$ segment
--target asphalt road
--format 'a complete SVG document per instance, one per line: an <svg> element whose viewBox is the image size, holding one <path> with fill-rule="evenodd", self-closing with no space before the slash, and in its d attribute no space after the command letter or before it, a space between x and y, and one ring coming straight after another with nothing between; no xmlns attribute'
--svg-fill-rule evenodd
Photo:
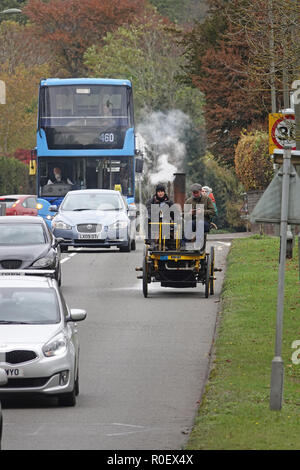
<svg viewBox="0 0 300 470"><path fill-rule="evenodd" d="M128 254L113 250L71 251L63 255L63 271L62 290L70 307L85 308L88 313L87 319L78 325L81 345L80 366L80 394L75 408L58 407L55 398L48 398L5 401L3 406L4 424L2 448L8 450L62 449L129 450L169 450L182 449L192 427L207 374L209 358L219 304L219 298L224 271L216 273L215 295L204 299L204 286L200 285L194 289L181 289L161 288L159 284L150 284L149 297L145 299L142 293L142 281L136 278L135 267L142 264L142 243L138 243L137 250ZM214 241L217 267L224 268L230 241Z"/></svg>

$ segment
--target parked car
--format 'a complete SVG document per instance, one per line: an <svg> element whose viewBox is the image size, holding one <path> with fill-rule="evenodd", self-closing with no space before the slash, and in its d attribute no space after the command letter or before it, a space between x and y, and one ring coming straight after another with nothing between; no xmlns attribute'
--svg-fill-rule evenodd
<svg viewBox="0 0 300 470"><path fill-rule="evenodd" d="M60 241L55 238L45 222L41 217L27 216L18 216L12 217L3 215L0 219L0 269L51 269L55 270L55 276L60 286L61 284L61 266L60 261L61 253L59 245Z"/></svg>
<svg viewBox="0 0 300 470"><path fill-rule="evenodd" d="M21 216L27 215L36 216L38 215L37 202L37 196L33 195L7 195L3 196L0 196L0 203L5 203L6 207L6 211L5 215L10 216L23 215Z"/></svg>
<svg viewBox="0 0 300 470"><path fill-rule="evenodd" d="M50 206L49 210L59 211L52 221L52 229L55 236L64 239L61 243L61 250L66 251L69 246L78 247L100 247L109 248L112 246L118 247L121 251L129 252L135 249L136 245L135 234L135 207L132 208L126 204L119 191L99 189L89 190L74 190L67 193L58 210L56 206ZM134 218L130 217L134 212Z"/></svg>
<svg viewBox="0 0 300 470"><path fill-rule="evenodd" d="M79 309L70 309L67 305L55 279L48 277L44 270L40 276L36 275L37 271L31 273L27 270L19 272L19 276L12 272L0 272L0 342L1 346L0 365L6 372L8 380L6 385L0 385L0 398L33 394L39 394L57 397L59 405L66 406L74 406L79 392L79 343L77 327L74 322L78 322L86 318L86 311Z"/></svg>
<svg viewBox="0 0 300 470"><path fill-rule="evenodd" d="M0 369L0 387L5 385L7 383L8 379L7 380L7 375L4 369ZM1 405L1 401L0 403L0 451L1 449L2 443L3 425L3 419Z"/></svg>

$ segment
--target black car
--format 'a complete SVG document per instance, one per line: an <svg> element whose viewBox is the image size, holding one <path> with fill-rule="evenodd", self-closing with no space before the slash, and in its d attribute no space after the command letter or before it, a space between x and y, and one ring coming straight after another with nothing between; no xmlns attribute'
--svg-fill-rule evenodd
<svg viewBox="0 0 300 470"><path fill-rule="evenodd" d="M60 241L54 237L43 218L32 216L0 216L0 269L40 269L55 270L55 276L59 285L61 285L61 270L60 259L61 253L59 245Z"/></svg>

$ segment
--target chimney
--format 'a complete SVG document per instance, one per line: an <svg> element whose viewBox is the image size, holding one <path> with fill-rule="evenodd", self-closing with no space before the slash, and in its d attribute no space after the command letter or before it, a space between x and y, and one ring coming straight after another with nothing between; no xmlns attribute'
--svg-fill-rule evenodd
<svg viewBox="0 0 300 470"><path fill-rule="evenodd" d="M174 203L176 203L180 205L183 211L186 197L186 174L184 173L174 173L174 180L173 184L174 196Z"/></svg>

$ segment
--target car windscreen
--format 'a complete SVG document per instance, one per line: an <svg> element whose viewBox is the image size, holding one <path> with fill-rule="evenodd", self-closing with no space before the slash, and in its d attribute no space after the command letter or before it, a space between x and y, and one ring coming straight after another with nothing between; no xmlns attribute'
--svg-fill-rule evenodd
<svg viewBox="0 0 300 470"><path fill-rule="evenodd" d="M95 210L101 210L105 211L114 210L120 210L124 209L122 198L117 194L108 194L84 193L80 194L70 193L66 198L61 205L61 211L72 211Z"/></svg>
<svg viewBox="0 0 300 470"><path fill-rule="evenodd" d="M0 224L0 245L26 245L45 244L47 241L46 234L42 225L36 224L24 224L18 223L14 224L11 223L7 224Z"/></svg>
<svg viewBox="0 0 300 470"><path fill-rule="evenodd" d="M0 288L0 324L52 324L59 323L61 318L56 291L51 288L12 288Z"/></svg>

